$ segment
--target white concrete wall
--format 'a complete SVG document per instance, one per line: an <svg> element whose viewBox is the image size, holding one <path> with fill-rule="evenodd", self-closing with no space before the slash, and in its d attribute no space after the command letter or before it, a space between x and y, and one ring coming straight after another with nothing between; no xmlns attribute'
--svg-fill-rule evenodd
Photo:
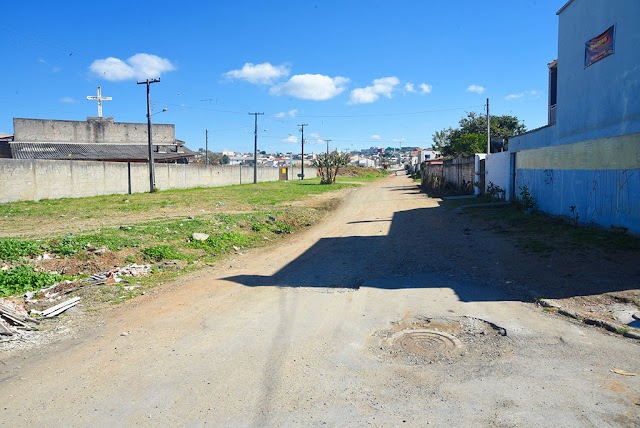
<svg viewBox="0 0 640 428"><path fill-rule="evenodd" d="M127 163L116 162L35 160L0 159L0 203L24 200L34 200L92 196L114 194L127 194L129 185ZM156 187L160 190L202 187L215 187L228 185L253 183L253 166L209 166L194 164L155 164ZM132 193L149 192L148 165L144 163L131 163L131 181ZM257 167L257 182L277 181L279 177L279 168ZM306 165L305 172L307 178L316 177L316 169ZM299 173L300 169L294 167L293 176Z"/></svg>
<svg viewBox="0 0 640 428"><path fill-rule="evenodd" d="M510 199L511 192L510 163L510 152L500 152L498 153L494 153L486 156L485 171L485 185L488 186L490 182L497 186L498 186L505 190L506 200Z"/></svg>
<svg viewBox="0 0 640 428"><path fill-rule="evenodd" d="M146 144L148 140L148 123L128 123L114 122L112 118L90 118L86 121L55 120L43 119L14 118L14 134L16 142L64 142L102 144ZM171 124L152 124L152 138L154 144L175 144L175 126Z"/></svg>

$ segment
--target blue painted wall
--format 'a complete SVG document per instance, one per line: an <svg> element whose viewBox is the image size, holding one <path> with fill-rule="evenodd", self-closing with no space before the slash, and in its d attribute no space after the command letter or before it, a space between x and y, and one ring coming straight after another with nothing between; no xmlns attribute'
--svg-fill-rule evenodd
<svg viewBox="0 0 640 428"><path fill-rule="evenodd" d="M526 185L535 199L540 210L553 215L561 215L571 217L570 207L575 206L579 216L579 223L626 227L632 233L640 234L640 170L543 170L521 169L517 172L517 193L518 197L521 187Z"/></svg>

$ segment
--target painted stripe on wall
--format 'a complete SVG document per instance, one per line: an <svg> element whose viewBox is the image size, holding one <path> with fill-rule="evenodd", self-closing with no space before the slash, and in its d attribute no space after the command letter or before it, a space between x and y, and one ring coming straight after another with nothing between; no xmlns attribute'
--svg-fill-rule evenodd
<svg viewBox="0 0 640 428"><path fill-rule="evenodd" d="M591 140L583 142L519 151L516 156L517 168L524 169L581 170L615 170L636 169L640 168L640 132L621 136Z"/></svg>

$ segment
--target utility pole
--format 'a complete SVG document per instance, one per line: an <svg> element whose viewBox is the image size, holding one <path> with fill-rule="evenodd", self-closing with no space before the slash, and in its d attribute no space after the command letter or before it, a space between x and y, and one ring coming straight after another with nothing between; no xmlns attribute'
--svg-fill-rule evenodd
<svg viewBox="0 0 640 428"><path fill-rule="evenodd" d="M255 112L257 113L249 113L249 115L254 115L255 119L254 141L254 178L253 183L256 184L257 182L257 150L258 120L257 122L258 115L264 115L264 113L259 113Z"/></svg>
<svg viewBox="0 0 640 428"><path fill-rule="evenodd" d="M490 154L490 145L491 141L490 134L490 118L489 103L489 99L488 97L486 101L487 121L487 154Z"/></svg>
<svg viewBox="0 0 640 428"><path fill-rule="evenodd" d="M159 78L156 79L145 79L147 81L137 82L137 84L146 84L147 102L148 133L148 149L149 167L149 171L150 191L152 194L155 190L155 182L154 165L152 143L152 128L151 124L150 101L150 84L155 83L161 82Z"/></svg>
<svg viewBox="0 0 640 428"><path fill-rule="evenodd" d="M209 165L208 160L208 129L205 129L205 163L207 166Z"/></svg>
<svg viewBox="0 0 640 428"><path fill-rule="evenodd" d="M333 140L328 139L326 140L325 140L327 144L327 156L329 153L329 143Z"/></svg>
<svg viewBox="0 0 640 428"><path fill-rule="evenodd" d="M304 127L309 125L307 124L299 124L301 131L301 162L301 180L304 180Z"/></svg>

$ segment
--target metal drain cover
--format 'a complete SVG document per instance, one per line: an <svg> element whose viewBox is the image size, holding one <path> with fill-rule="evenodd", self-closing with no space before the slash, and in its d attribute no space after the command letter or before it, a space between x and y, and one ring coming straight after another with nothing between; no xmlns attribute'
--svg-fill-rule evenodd
<svg viewBox="0 0 640 428"><path fill-rule="evenodd" d="M433 357L445 355L458 351L463 347L462 343L459 339L452 335L439 331L423 329L410 329L397 332L390 339L392 346L398 350L418 356Z"/></svg>
<svg viewBox="0 0 640 428"><path fill-rule="evenodd" d="M497 358L510 354L513 348L505 329L491 322L477 318L465 316L458 317L452 316L428 317L408 314L400 320L390 323L390 329L380 330L371 336L373 349L383 358L391 358L411 364L442 363L461 361L460 357L475 356L493 361Z"/></svg>

